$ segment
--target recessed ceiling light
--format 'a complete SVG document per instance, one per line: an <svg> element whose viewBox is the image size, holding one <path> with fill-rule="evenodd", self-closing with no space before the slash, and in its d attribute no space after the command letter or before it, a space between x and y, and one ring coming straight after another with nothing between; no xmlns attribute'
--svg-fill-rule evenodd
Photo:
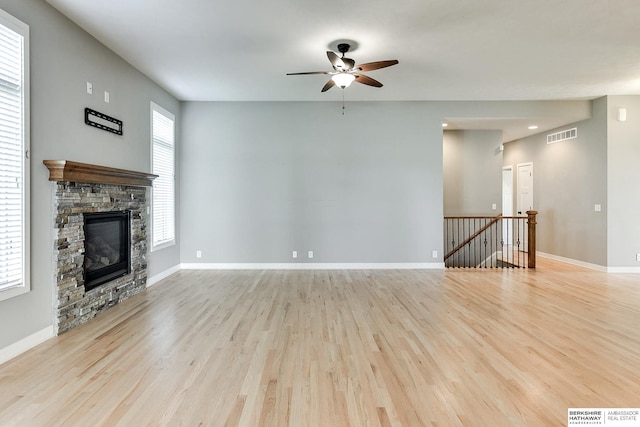
<svg viewBox="0 0 640 427"><path fill-rule="evenodd" d="M532 125L528 127L529 130L533 130L538 129L538 126L536 125Z"/></svg>
<svg viewBox="0 0 640 427"><path fill-rule="evenodd" d="M442 127L447 127L448 125L448 123L442 123Z"/></svg>

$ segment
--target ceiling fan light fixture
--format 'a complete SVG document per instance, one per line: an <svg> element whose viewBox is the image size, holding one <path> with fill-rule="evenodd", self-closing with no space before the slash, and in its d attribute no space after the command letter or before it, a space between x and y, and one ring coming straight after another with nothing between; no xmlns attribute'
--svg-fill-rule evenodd
<svg viewBox="0 0 640 427"><path fill-rule="evenodd" d="M347 87L355 80L355 76L349 73L343 72L342 72L332 76L332 80L334 81L337 86L343 89Z"/></svg>
<svg viewBox="0 0 640 427"><path fill-rule="evenodd" d="M357 65L353 59L344 57L344 54L348 52L351 46L349 43L339 43L338 48L343 57L341 57L333 51L329 49L326 53L329 61L332 67L332 71L315 71L305 72L287 73L287 75L309 75L322 74L332 76L322 88L320 92L325 92L335 86L345 89L353 82L377 88L381 88L383 84L376 80L362 73L376 70L398 64L398 60L388 60L364 63Z"/></svg>

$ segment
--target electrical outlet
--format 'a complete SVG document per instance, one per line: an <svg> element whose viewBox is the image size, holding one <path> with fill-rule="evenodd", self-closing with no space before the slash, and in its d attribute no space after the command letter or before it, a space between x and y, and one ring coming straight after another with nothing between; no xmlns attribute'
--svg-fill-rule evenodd
<svg viewBox="0 0 640 427"><path fill-rule="evenodd" d="M438 256L438 252L437 250L433 250L432 253L432 258L437 258Z"/></svg>
<svg viewBox="0 0 640 427"><path fill-rule="evenodd" d="M292 251L292 258L296 259L298 256L298 255L297 251L293 250L295 251Z"/></svg>
<svg viewBox="0 0 640 427"><path fill-rule="evenodd" d="M201 258L202 256L202 251L198 250L196 252L196 256L197 258Z"/></svg>
<svg viewBox="0 0 640 427"><path fill-rule="evenodd" d="M594 207L594 211L596 212L600 212L601 210L601 205L599 204L595 204Z"/></svg>
<svg viewBox="0 0 640 427"><path fill-rule="evenodd" d="M639 253L637 254L636 255L636 261L640 261L640 253Z"/></svg>
<svg viewBox="0 0 640 427"><path fill-rule="evenodd" d="M497 208L497 204L493 203L492 206L492 210L496 210Z"/></svg>
<svg viewBox="0 0 640 427"><path fill-rule="evenodd" d="M88 82L86 84L86 88L87 94L91 94L90 95L94 92L93 91L92 83Z"/></svg>
<svg viewBox="0 0 640 427"><path fill-rule="evenodd" d="M311 251L308 251L308 258L311 259L315 256L314 255L313 251L309 250Z"/></svg>

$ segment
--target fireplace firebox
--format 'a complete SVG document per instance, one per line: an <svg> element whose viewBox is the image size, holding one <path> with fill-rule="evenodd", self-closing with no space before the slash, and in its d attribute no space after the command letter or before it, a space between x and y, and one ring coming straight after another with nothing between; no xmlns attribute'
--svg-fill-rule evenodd
<svg viewBox="0 0 640 427"><path fill-rule="evenodd" d="M114 279L131 273L131 264L130 249L131 245L130 234L130 211L115 211L114 212L84 213L85 250L83 267L85 291L88 291Z"/></svg>

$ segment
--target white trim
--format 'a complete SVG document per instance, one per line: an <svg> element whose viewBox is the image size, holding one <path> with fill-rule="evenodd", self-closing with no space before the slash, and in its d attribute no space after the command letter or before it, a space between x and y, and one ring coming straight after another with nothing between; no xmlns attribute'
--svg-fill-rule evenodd
<svg viewBox="0 0 640 427"><path fill-rule="evenodd" d="M25 284L18 286L8 288L0 289L0 301L4 301L17 296L30 292L30 286L29 282L25 282ZM26 269L24 270L27 272L30 270ZM28 264L28 259L26 260Z"/></svg>
<svg viewBox="0 0 640 427"><path fill-rule="evenodd" d="M187 270L286 270L356 270L360 269L364 270L371 269L445 269L444 263L182 263L179 268Z"/></svg>
<svg viewBox="0 0 640 427"><path fill-rule="evenodd" d="M608 267L563 257L555 255L537 251L536 254L541 257L563 262L574 265L591 269L602 272L609 273L620 273L629 274L640 273L640 267Z"/></svg>
<svg viewBox="0 0 640 427"><path fill-rule="evenodd" d="M181 265L177 265L173 267L164 271L149 278L148 278L146 286L147 288L156 284L162 280L180 271L181 269Z"/></svg>
<svg viewBox="0 0 640 427"><path fill-rule="evenodd" d="M572 259L559 256L538 251L535 252L537 256L554 260L574 265L591 269L602 272L609 272L607 267L599 265Z"/></svg>
<svg viewBox="0 0 640 427"><path fill-rule="evenodd" d="M30 74L30 26L0 8L0 24L23 38L22 53L22 98L21 102L22 112L21 120L23 149L22 158L23 163L22 168L22 236L21 240L22 246L22 285L0 289L0 302L26 293L31 291L30 236L31 231L30 222L30 201L31 197L30 170L30 88L31 81Z"/></svg>
<svg viewBox="0 0 640 427"><path fill-rule="evenodd" d="M176 244L175 237L173 240L165 242L161 244L154 246L152 245L151 249L150 247L150 252L152 253L175 245Z"/></svg>
<svg viewBox="0 0 640 427"><path fill-rule="evenodd" d="M627 274L640 273L640 267L607 267L606 272L609 273L620 273Z"/></svg>
<svg viewBox="0 0 640 427"><path fill-rule="evenodd" d="M176 177L177 162L176 149L176 119L175 114L150 100L150 134L151 138L150 143L150 161L152 174L154 171L154 149L156 145L154 142L156 138L154 132L154 111L170 120L173 126L172 147L172 158L173 200L173 238L156 244L154 240L154 229L155 225L154 208L154 186L152 185L150 192L151 195L150 200L151 213L150 224L150 252L152 252L176 245L176 205L176 192L177 188Z"/></svg>
<svg viewBox="0 0 640 427"><path fill-rule="evenodd" d="M525 215L528 208L524 209L521 205L521 199L519 177L519 173L520 167L527 166L531 167L532 180L531 178L531 196L532 204L531 209L535 209L535 205L533 197L533 185L534 187L533 176L534 172L533 169L534 165L532 161L528 161L530 162L525 162L516 164L515 177L515 187L514 189L516 193L516 211L517 213L519 208L523 215Z"/></svg>
<svg viewBox="0 0 640 427"><path fill-rule="evenodd" d="M0 364L4 363L40 344L55 336L53 324L23 339L0 350Z"/></svg>

